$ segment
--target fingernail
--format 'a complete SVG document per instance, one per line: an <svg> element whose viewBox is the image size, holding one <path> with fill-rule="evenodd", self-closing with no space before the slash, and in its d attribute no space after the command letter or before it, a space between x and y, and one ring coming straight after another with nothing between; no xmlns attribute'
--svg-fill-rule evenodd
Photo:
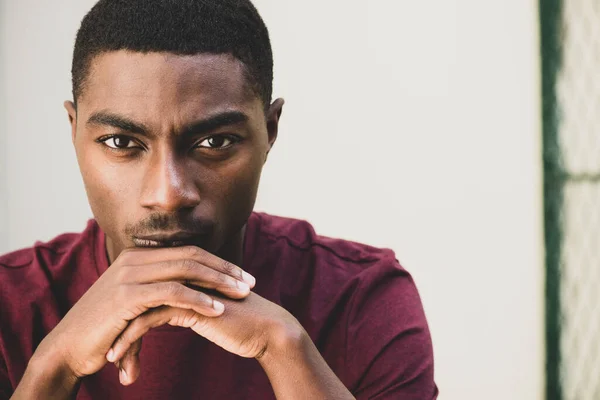
<svg viewBox="0 0 600 400"><path fill-rule="evenodd" d="M244 271L242 273L242 278L250 287L254 287L255 283L256 285L256 280L253 276L248 273Z"/></svg>
<svg viewBox="0 0 600 400"><path fill-rule="evenodd" d="M120 379L122 383L126 383L128 380L128 376L125 370L124 369L120 369Z"/></svg>
<svg viewBox="0 0 600 400"><path fill-rule="evenodd" d="M219 302L220 301L213 300L213 307L216 311L221 312L223 312L225 307L223 303Z"/></svg>
<svg viewBox="0 0 600 400"><path fill-rule="evenodd" d="M114 362L115 360L115 353L113 349L111 348L108 353L107 356L107 360L110 362Z"/></svg>
<svg viewBox="0 0 600 400"><path fill-rule="evenodd" d="M240 291L246 292L250 291L250 287L247 283L239 281L236 280L236 283L239 290L240 288Z"/></svg>

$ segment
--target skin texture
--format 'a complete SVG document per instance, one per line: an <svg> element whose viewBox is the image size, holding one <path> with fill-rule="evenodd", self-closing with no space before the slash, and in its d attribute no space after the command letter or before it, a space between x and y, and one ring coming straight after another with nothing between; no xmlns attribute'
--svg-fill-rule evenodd
<svg viewBox="0 0 600 400"><path fill-rule="evenodd" d="M14 395L15 399L65 399L74 397L81 378L99 371L108 361L119 366L121 384L130 385L140 374L139 357L143 335L151 328L166 324L189 328L228 351L239 356L258 359L270 379L278 399L319 398L347 399L353 397L329 368L298 321L286 310L251 292L256 280L240 268L245 224L253 209L262 168L276 139L283 101L275 100L266 111L259 97L248 88L242 63L227 55L207 55L181 56L159 53L146 54L118 51L103 54L94 59L84 90L77 103L65 102L72 129L72 138L92 212L106 235L107 251L111 266L74 306L38 347Z"/></svg>
<svg viewBox="0 0 600 400"><path fill-rule="evenodd" d="M78 99L77 110L70 101L65 104L71 122L73 143L93 214L106 234L109 258L113 261L124 248L135 246L130 236L182 230L209 232L198 244L210 252L239 261L243 227L253 209L262 168L276 139L278 123L283 104L282 100L275 101L265 115L264 104L247 87L242 64L232 57L224 55L179 56L159 53L143 54L121 51L102 54L95 59L82 96ZM201 134L181 135L189 126L227 112L239 112L246 116L247 121L223 126ZM148 137L102 123L88 122L98 112L119 116L146 128ZM235 135L242 140L224 149L206 148L210 135ZM115 141L111 139L103 143L96 142L113 134L122 134L131 139L129 150L114 150Z"/></svg>

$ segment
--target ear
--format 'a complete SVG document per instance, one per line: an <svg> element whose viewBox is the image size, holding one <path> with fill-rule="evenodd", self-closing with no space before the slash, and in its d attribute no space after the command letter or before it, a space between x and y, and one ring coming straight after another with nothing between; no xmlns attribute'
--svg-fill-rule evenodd
<svg viewBox="0 0 600 400"><path fill-rule="evenodd" d="M269 146L267 152L267 156L272 148L276 140L278 135L278 131L279 123L282 113L283 106L285 102L282 98L278 98L272 103L267 112L266 117L268 137L268 142Z"/></svg>
<svg viewBox="0 0 600 400"><path fill-rule="evenodd" d="M77 113L75 105L72 101L64 101L64 106L68 114L69 121L71 128L72 142L74 143L76 136L77 117Z"/></svg>

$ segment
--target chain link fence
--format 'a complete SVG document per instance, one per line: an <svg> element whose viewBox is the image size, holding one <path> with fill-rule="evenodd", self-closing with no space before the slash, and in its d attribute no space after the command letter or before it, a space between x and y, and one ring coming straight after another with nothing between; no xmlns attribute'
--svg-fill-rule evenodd
<svg viewBox="0 0 600 400"><path fill-rule="evenodd" d="M545 225L547 280L546 284L547 358L547 375L546 398L550 400L600 400L600 0L540 0L543 83Z"/></svg>

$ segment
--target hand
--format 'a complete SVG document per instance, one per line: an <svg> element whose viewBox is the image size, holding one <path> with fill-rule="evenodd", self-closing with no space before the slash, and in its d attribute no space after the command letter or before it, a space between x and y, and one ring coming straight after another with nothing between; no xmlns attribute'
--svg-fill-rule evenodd
<svg viewBox="0 0 600 400"><path fill-rule="evenodd" d="M138 355L141 337L151 329L166 324L190 328L200 335L226 350L241 357L259 359L272 351L279 351L290 342L303 340L307 334L297 320L285 309L251 292L243 301L222 300L225 305L225 311L221 316L213 318L202 315L191 309L185 309L169 306L164 306L148 311L131 322L115 342L111 350L111 360L121 365L125 374L121 374L121 383L131 384L138 378L140 371Z"/></svg>
<svg viewBox="0 0 600 400"><path fill-rule="evenodd" d="M163 306L175 307L182 310L189 310L206 318L213 318L222 314L224 309L223 303L204 293L188 287L193 286L215 290L230 298L241 299L248 295L255 282L254 278L237 267L196 247L189 246L176 248L154 249L132 249L123 251L111 266L73 307L49 335L43 340L35 354L36 359L59 359L61 369L69 370L76 379L98 372L107 362L106 355L117 337L127 328L131 321L151 309Z"/></svg>

